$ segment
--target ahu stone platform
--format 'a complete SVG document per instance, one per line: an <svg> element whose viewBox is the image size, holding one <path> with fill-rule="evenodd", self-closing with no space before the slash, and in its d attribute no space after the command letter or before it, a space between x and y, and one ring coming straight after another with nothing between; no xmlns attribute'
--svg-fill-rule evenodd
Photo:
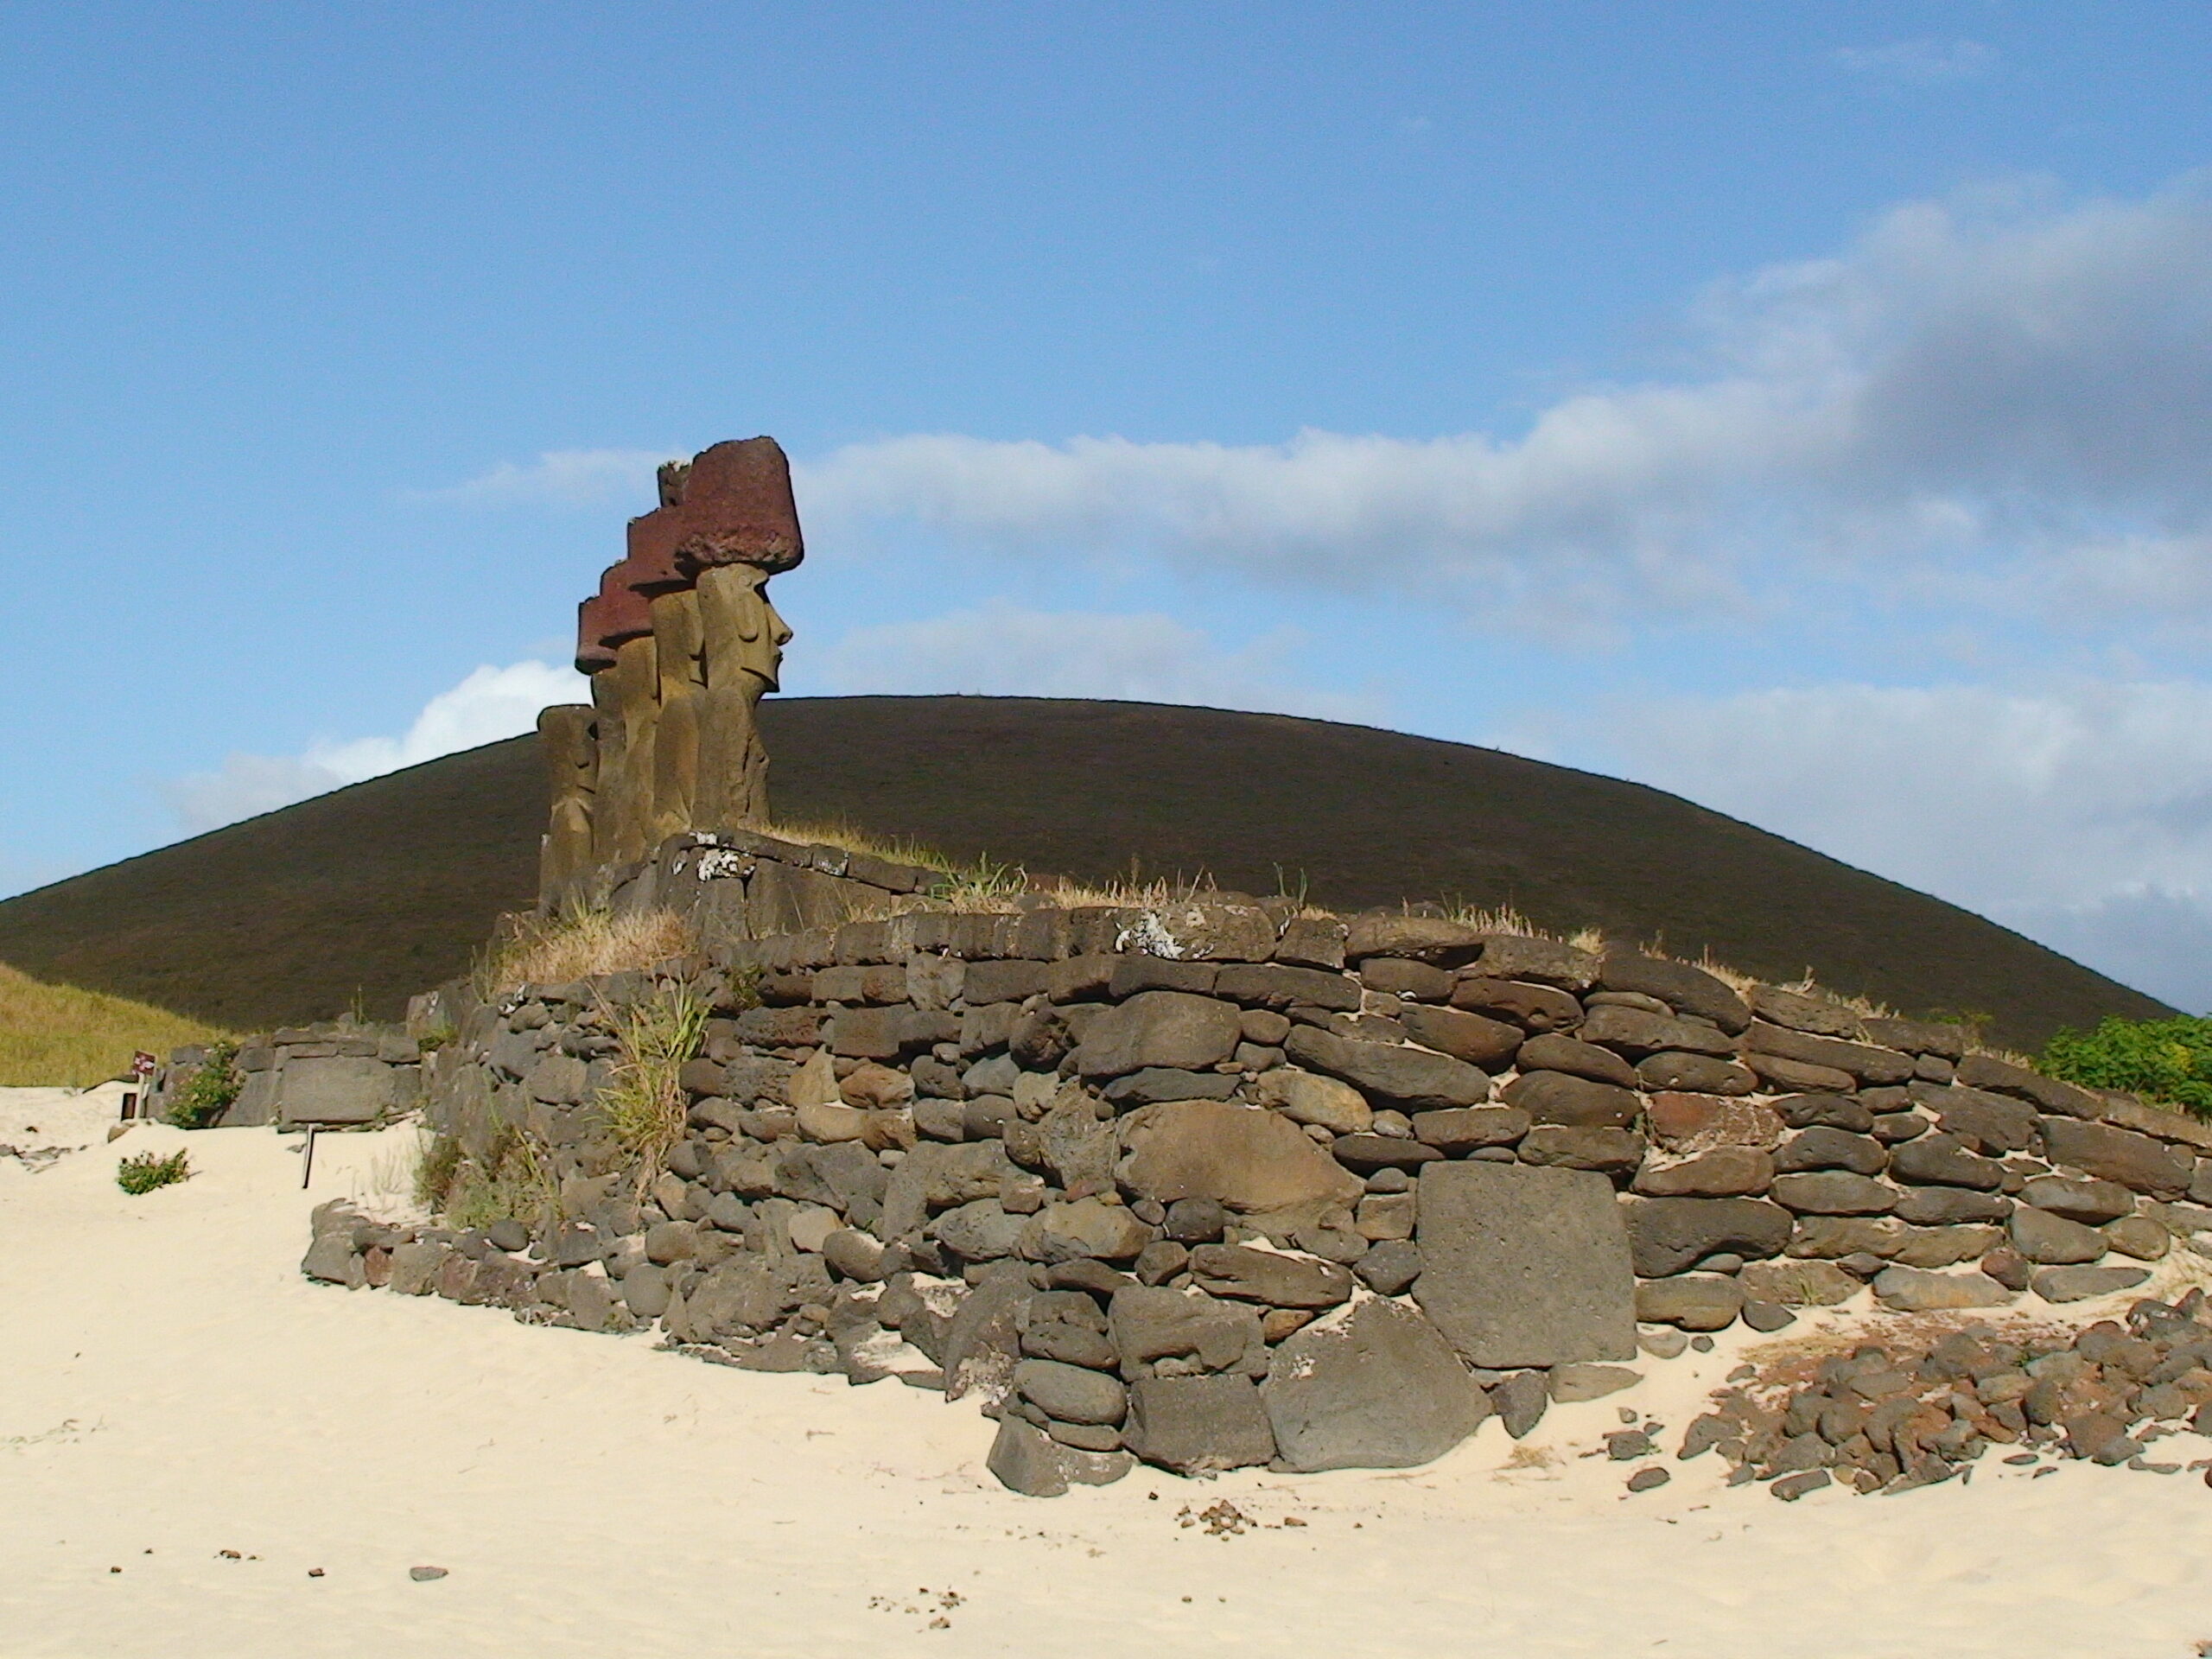
<svg viewBox="0 0 2212 1659"><path fill-rule="evenodd" d="M1116 1478L1140 1459L1166 1469L1403 1467L1439 1457L1494 1413L1524 1434L1552 1399L1591 1397L1623 1380L1616 1368L1745 1319L1766 1331L1866 1287L1896 1310L2058 1304L2141 1283L2148 1263L2212 1228L2212 1128L1977 1053L1960 1027L1884 1018L1772 986L1745 995L1700 968L1622 948L1599 953L1395 912L1338 918L1232 897L1164 906L912 913L772 932L763 919L847 898L791 879L807 849L690 839L661 855L652 903L688 886L721 925L706 955L594 982L525 987L490 1005L456 985L417 1001L416 1022L459 1033L423 1062L428 1122L489 1167L518 1136L543 1150L558 1212L476 1230L395 1227L327 1207L305 1268L318 1279L506 1306L527 1319L620 1332L656 1328L668 1344L719 1362L937 1388L999 1417L993 1469L1026 1492ZM685 1130L653 1168L628 1166L596 1103L616 1073L622 1010L681 989L712 1009L702 1052L682 1068Z"/></svg>

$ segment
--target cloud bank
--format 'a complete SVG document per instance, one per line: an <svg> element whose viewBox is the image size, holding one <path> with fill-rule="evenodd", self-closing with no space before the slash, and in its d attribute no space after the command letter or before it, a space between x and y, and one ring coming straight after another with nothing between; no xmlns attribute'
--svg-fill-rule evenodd
<svg viewBox="0 0 2212 1659"><path fill-rule="evenodd" d="M1967 686L1922 689L1847 686L1756 691L1714 700L1673 700L1621 709L1581 728L1586 739L1634 775L1885 874L1976 909L2194 1013L2212 1007L2212 685L2170 681L2083 684L2029 695Z"/></svg>
<svg viewBox="0 0 2212 1659"><path fill-rule="evenodd" d="M639 502L636 512L651 504L657 469L674 451L618 448L544 451L534 461L522 465L503 461L480 475L450 486L408 493L406 499L413 504L493 507L540 505L584 507Z"/></svg>
<svg viewBox="0 0 2212 1659"><path fill-rule="evenodd" d="M1675 378L1586 390L1554 402L1516 438L1476 433L1420 440L1307 431L1282 444L1243 446L1084 437L1056 443L916 435L845 448L801 470L809 523L845 535L899 524L999 554L1153 557L1285 585L1412 593L1476 619L1560 628L1809 605L1808 589L1846 583L1922 603L1995 604L2063 620L2082 604L2141 615L2156 606L2199 626L2212 614L2212 469L2204 466L2203 434L2212 423L2212 196L2197 179L2145 201L2060 205L2028 188L1897 209L1839 257L1773 268L1711 289L1697 305L1684 367Z"/></svg>
<svg viewBox="0 0 2212 1659"><path fill-rule="evenodd" d="M1308 641L1294 630L1278 631L1237 650L1222 648L1204 633L1164 615L1048 613L998 606L919 620L855 630L829 650L823 670L835 690L845 693L1012 695L1162 702L1355 721L1377 721L1387 706L1379 696L1319 690L1300 683L1299 658Z"/></svg>
<svg viewBox="0 0 2212 1659"><path fill-rule="evenodd" d="M538 711L548 704L588 700L588 683L568 667L526 660L503 667L480 666L454 687L430 698L404 734L313 743L299 756L272 756L233 753L218 771L188 775L165 785L163 791L187 833L196 834L270 811L331 790L534 729Z"/></svg>
<svg viewBox="0 0 2212 1659"><path fill-rule="evenodd" d="M1916 39L1871 47L1841 48L1832 54L1832 60L1842 69L1868 83L1883 86L1939 85L1977 79L1992 70L1999 59L1998 50L1984 43L1967 39L1951 40Z"/></svg>

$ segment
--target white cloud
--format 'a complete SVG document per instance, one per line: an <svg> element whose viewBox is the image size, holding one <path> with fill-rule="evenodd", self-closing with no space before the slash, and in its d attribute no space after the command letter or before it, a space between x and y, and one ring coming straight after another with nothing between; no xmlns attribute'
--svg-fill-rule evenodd
<svg viewBox="0 0 2212 1659"><path fill-rule="evenodd" d="M1996 918L2065 954L2192 1014L2212 1012L2212 893L2144 887L2121 890L2092 904L2058 907L2026 906L1998 909Z"/></svg>
<svg viewBox="0 0 2212 1659"><path fill-rule="evenodd" d="M524 505L592 506L613 503L634 503L641 512L652 505L657 467L671 456L672 451L604 448L543 452L527 466L504 461L476 477L451 486L407 493L406 499L419 504L447 504L493 507Z"/></svg>
<svg viewBox="0 0 2212 1659"><path fill-rule="evenodd" d="M588 682L566 666L527 661L502 667L480 666L453 688L431 698L402 736L313 742L301 755L279 757L233 753L216 772L191 774L167 784L164 791L188 833L196 834L279 808L339 787L534 729L538 712L548 704L588 701Z"/></svg>
<svg viewBox="0 0 2212 1659"><path fill-rule="evenodd" d="M1918 38L1869 48L1842 48L1832 54L1834 60L1845 70L1868 81L1881 84L1933 85L1975 79L1993 69L1999 55L1994 48L1965 38L1948 41Z"/></svg>
<svg viewBox="0 0 2212 1659"><path fill-rule="evenodd" d="M1383 706L1376 696L1325 691L1301 683L1299 668L1308 642L1294 630L1274 632L1237 650L1223 649L1201 632L1162 614L1053 613L997 607L853 631L830 649L823 661L826 677L843 694L968 694L1149 701L1363 721L1381 719Z"/></svg>
<svg viewBox="0 0 2212 1659"><path fill-rule="evenodd" d="M2059 205L2031 188L1907 206L1887 215L1839 257L1774 268L1713 289L1694 307L1690 365L1675 378L1580 391L1541 410L1525 434L1408 439L1307 431L1279 446L1080 437L1059 444L918 434L845 448L800 470L809 524L839 536L904 522L967 546L1020 556L1156 557L1289 585L1399 591L1484 619L1559 629L1808 603L1805 587L1854 589L1857 601L2003 605L2067 617L2083 595L2120 614L2177 602L2212 616L2212 482L2202 435L2212 427L2212 197L2196 180L2148 200ZM2157 575L2155 596L2127 575L2129 564Z"/></svg>
<svg viewBox="0 0 2212 1659"><path fill-rule="evenodd" d="M1624 772L1986 914L2184 1007L2212 1007L2212 685L2167 682L2082 685L2024 694L1974 687L1899 689L1849 686L1758 691L1710 701L1684 699L1619 709L1585 736Z"/></svg>

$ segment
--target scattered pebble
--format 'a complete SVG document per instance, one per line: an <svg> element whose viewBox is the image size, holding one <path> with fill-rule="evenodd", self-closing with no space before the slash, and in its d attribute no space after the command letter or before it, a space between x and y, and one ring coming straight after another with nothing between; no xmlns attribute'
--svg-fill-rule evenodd
<svg viewBox="0 0 2212 1659"><path fill-rule="evenodd" d="M423 1582L441 1580L448 1575L448 1570L442 1567L422 1565L412 1567L409 1569L409 1576L413 1581Z"/></svg>

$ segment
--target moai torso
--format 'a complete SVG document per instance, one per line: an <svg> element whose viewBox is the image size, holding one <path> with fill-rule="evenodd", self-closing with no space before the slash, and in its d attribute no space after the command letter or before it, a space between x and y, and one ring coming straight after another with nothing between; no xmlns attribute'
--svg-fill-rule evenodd
<svg viewBox="0 0 2212 1659"><path fill-rule="evenodd" d="M659 708L655 729L652 806L646 844L656 847L664 839L695 827L695 804L700 772L702 699L706 690L700 604L694 591L676 591L658 594L651 602Z"/></svg>
<svg viewBox="0 0 2212 1659"><path fill-rule="evenodd" d="M542 843L540 894L546 904L559 905L573 881L594 863L593 817L599 764L595 709L589 705L556 705L541 711L537 725L549 791L549 828Z"/></svg>
<svg viewBox="0 0 2212 1659"><path fill-rule="evenodd" d="M594 679L595 691L603 682L607 696L594 698L604 709L611 705L612 721L603 717L600 725L603 746L611 726L621 749L619 785L611 791L602 766L599 817L605 822L606 835L594 836L595 848L602 849L602 861L626 863L644 858L648 849L646 820L652 797L658 704L656 648L653 636L646 634L617 646L615 664Z"/></svg>
<svg viewBox="0 0 2212 1659"><path fill-rule="evenodd" d="M768 820L767 755L758 730L757 705L761 696L779 684L781 655L791 632L766 596L766 574L753 566L731 564L702 570L697 590L706 678L700 741L698 820L703 828L728 827Z"/></svg>

